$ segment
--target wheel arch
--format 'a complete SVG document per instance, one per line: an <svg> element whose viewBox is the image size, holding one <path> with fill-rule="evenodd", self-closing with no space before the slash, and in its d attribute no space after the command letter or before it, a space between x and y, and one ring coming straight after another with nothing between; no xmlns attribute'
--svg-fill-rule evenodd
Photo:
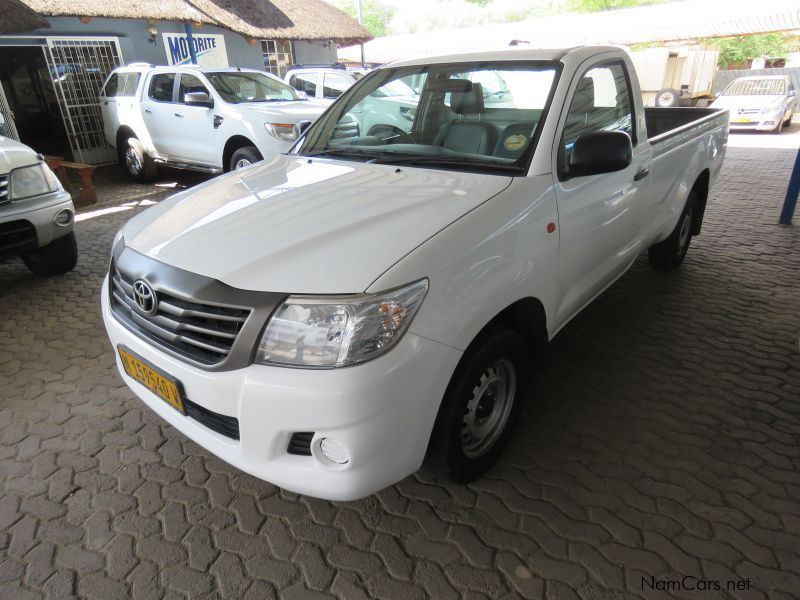
<svg viewBox="0 0 800 600"><path fill-rule="evenodd" d="M116 149L119 156L123 150L123 143L128 139L132 137L138 139L139 139L134 130L130 127L126 125L123 125L118 128L116 135Z"/></svg>
<svg viewBox="0 0 800 600"><path fill-rule="evenodd" d="M706 168L697 177L690 191L695 192L697 196L696 204L694 210L692 229L692 235L697 235L700 233L709 193L710 183L710 171Z"/></svg>
<svg viewBox="0 0 800 600"><path fill-rule="evenodd" d="M227 172L230 171L230 161L235 151L243 147L250 146L256 147L256 144L247 137L240 134L233 135L227 140L223 149L222 162L223 171Z"/></svg>

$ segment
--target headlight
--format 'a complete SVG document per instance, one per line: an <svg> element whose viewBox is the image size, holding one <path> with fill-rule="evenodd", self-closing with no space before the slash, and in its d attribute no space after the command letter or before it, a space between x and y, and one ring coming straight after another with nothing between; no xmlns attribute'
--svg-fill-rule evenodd
<svg viewBox="0 0 800 600"><path fill-rule="evenodd" d="M783 109L783 105L782 104L778 104L776 105L772 105L764 107L761 111L762 114L774 114L779 112Z"/></svg>
<svg viewBox="0 0 800 600"><path fill-rule="evenodd" d="M278 139L286 141L294 141L297 137L297 132L293 123L265 123L264 125L268 134Z"/></svg>
<svg viewBox="0 0 800 600"><path fill-rule="evenodd" d="M342 367L372 359L386 352L396 344L408 328L428 289L428 280L421 280L401 288L378 294L343 297L290 296L276 311L269 322L258 347L256 362L263 364L287 365L320 368Z"/></svg>
<svg viewBox="0 0 800 600"><path fill-rule="evenodd" d="M37 164L25 167L14 169L10 175L10 192L11 200L18 200L32 197L56 191L62 187L58 179L46 163L42 162Z"/></svg>

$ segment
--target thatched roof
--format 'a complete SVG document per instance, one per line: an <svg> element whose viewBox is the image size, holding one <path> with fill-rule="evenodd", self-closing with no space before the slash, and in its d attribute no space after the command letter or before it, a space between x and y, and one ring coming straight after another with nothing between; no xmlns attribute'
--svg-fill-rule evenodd
<svg viewBox="0 0 800 600"><path fill-rule="evenodd" d="M343 45L373 39L371 35L358 23L333 6L320 0L140 0L123 2L118 0L21 0L39 14L50 16L81 16L167 20L187 20L221 26L246 36L269 39L283 39L334 40Z"/></svg>
<svg viewBox="0 0 800 600"><path fill-rule="evenodd" d="M23 32L39 28L45 28L50 26L47 21L27 6L18 0L0 0L0 12L3 16L0 20L0 34L5 34Z"/></svg>

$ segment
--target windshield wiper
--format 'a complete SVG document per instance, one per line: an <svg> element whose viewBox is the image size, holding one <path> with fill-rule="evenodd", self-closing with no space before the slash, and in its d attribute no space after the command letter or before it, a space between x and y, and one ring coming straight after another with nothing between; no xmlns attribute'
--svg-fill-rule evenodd
<svg viewBox="0 0 800 600"><path fill-rule="evenodd" d="M507 164L487 162L463 157L413 155L409 156L395 155L381 155L366 161L370 163L383 164L405 164L424 167L429 165L461 167L467 166L490 170L498 170L519 173L519 167L513 165Z"/></svg>

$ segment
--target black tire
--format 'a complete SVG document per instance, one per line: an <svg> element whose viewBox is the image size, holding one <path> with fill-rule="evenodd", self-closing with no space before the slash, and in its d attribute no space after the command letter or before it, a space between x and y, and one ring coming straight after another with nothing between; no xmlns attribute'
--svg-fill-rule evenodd
<svg viewBox="0 0 800 600"><path fill-rule="evenodd" d="M33 252L26 254L21 257L28 269L36 275L42 277L48 277L62 274L72 270L77 265L78 251L74 231L54 240L49 244Z"/></svg>
<svg viewBox="0 0 800 600"><path fill-rule="evenodd" d="M130 178L134 181L143 183L153 181L157 175L157 166L152 158L145 151L143 144L135 137L130 137L124 141L119 150L120 153L119 158L121 164Z"/></svg>
<svg viewBox="0 0 800 600"><path fill-rule="evenodd" d="M684 259L691 241L694 223L697 218L695 211L697 203L697 192L691 191L675 228L667 238L649 248L648 253L649 263L658 270L672 270L680 266Z"/></svg>
<svg viewBox="0 0 800 600"><path fill-rule="evenodd" d="M427 459L428 466L436 477L466 484L475 480L495 464L509 440L528 391L531 368L530 356L524 340L519 334L505 327L492 327L472 344L463 357L449 384L438 413L429 445ZM485 441L481 444L474 430L481 425L478 418L488 430ZM503 388L508 392L505 403L499 403ZM500 380L504 377L501 370L505 370L505 388Z"/></svg>
<svg viewBox="0 0 800 600"><path fill-rule="evenodd" d="M234 151L229 162L228 169L230 172L258 162L264 159L255 146L244 146Z"/></svg>
<svg viewBox="0 0 800 600"><path fill-rule="evenodd" d="M678 91L671 89L665 89L658 92L656 98L656 105L663 108L668 107L675 107L679 105L680 99L680 94Z"/></svg>

